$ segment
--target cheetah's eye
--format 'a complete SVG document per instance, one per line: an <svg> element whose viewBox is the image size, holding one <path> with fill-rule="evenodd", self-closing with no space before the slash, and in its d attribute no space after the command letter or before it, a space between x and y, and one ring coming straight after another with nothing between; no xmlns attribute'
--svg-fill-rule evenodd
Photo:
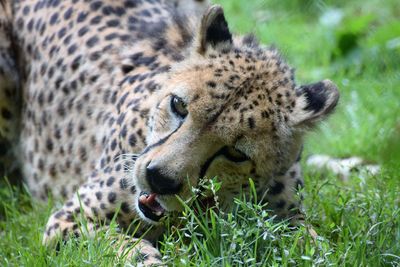
<svg viewBox="0 0 400 267"><path fill-rule="evenodd" d="M188 112L186 104L182 99L178 97L173 95L171 99L171 104L170 102L171 108L171 110L178 116L183 119L184 118L187 116Z"/></svg>
<svg viewBox="0 0 400 267"><path fill-rule="evenodd" d="M229 147L225 147L223 153L228 160L235 162L243 162L249 160L249 159L245 154L238 150L233 147Z"/></svg>

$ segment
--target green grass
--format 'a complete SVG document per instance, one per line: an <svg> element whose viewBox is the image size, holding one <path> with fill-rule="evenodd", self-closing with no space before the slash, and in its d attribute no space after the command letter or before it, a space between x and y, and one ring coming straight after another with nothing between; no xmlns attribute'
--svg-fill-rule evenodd
<svg viewBox="0 0 400 267"><path fill-rule="evenodd" d="M289 1L267 0L240 1L218 0L225 8L228 20L233 30L240 33L255 32L263 43L276 45L288 61L296 68L298 83L307 83L330 77L339 87L341 92L340 103L335 114L307 138L306 154L324 153L336 156L356 155L380 163L383 169L381 174L375 177L362 178L354 174L348 182L344 183L331 175L314 175L306 168L305 208L307 212L307 219L320 236L314 243L304 228L289 230L287 224L270 222L266 211L253 200L237 200L237 207L233 214L220 215L212 211L202 216L195 216L189 208L184 213L182 225L178 230L174 228L166 234L159 246L168 264L182 266L194 265L203 266L338 266L400 266L400 45L400 2L395 0L344 1L300 0ZM47 218L57 203L46 204L34 202L24 190L1 184L0 195L0 266L105 266L126 264L126 258L115 257L115 252L107 241L112 232L100 233L94 238L84 238L78 242L72 240L63 245L58 253L41 245L41 237Z"/></svg>

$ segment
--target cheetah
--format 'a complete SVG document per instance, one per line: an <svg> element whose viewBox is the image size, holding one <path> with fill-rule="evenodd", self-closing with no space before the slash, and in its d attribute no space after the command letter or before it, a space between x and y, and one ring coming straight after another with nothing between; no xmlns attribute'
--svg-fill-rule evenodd
<svg viewBox="0 0 400 267"><path fill-rule="evenodd" d="M304 135L334 110L339 98L338 88L329 79L301 86L295 83L294 70L283 59L277 50L260 44L253 35L236 36L230 32L222 7L203 1L130 0L113 1L55 0L2 0L0 7L0 139L8 146L3 156L14 158L32 195L45 201L49 194L65 199L64 205L49 218L43 237L44 244L49 245L72 234L80 235L78 215L87 218L89 232L98 231L98 221L105 225L115 218L121 230L136 222L138 230L133 237L121 234L127 245L137 243L135 251L146 254L143 264L161 263L159 252L152 245L164 231L163 218L183 208L178 198L186 200L192 196L192 189L206 179L217 177L222 187L217 193L221 208L229 210L233 199L249 187L249 177L253 180L257 194L280 219L301 220L301 209L297 191L303 184L300 163Z"/></svg>

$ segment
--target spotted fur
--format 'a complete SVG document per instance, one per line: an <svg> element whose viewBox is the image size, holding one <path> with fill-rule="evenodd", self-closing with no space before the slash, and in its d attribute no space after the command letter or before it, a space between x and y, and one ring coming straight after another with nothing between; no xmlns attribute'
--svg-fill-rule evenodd
<svg viewBox="0 0 400 267"><path fill-rule="evenodd" d="M80 235L78 216L82 213L88 221L89 233L115 218L122 229L127 229L131 223L141 222L136 235L142 235L151 224L153 228L132 252L132 257L145 253L142 264L160 263L160 255L147 241L154 242L163 231L163 224L148 217L138 206L140 196L143 192L157 194L157 202L168 212L182 209L174 194L185 200L191 196L191 187L199 184L200 180L217 176L223 184L218 193L221 207L228 210L233 198L249 186L249 176L253 179L260 199L268 204L280 218L299 219L300 204L295 192L303 185L299 161L305 132L332 111L338 100L338 93L334 84L327 80L304 86L296 85L293 71L275 50L259 44L253 35L235 36L231 34L221 7L213 6L206 10L207 1L122 0L118 1L103 0L95 1L25 0L2 1L0 12L6 14L0 22L0 80L4 81L0 87L0 93L20 92L22 108L13 110L16 100L11 97L0 102L0 108L10 111L0 116L0 137L9 140L9 116L19 121L14 149L26 183L35 197L46 199L49 193L66 199L64 206L49 218L44 236L44 244L52 244L60 234L65 239L72 233ZM138 240L121 235L128 245ZM176 99L180 104L180 114L172 104ZM18 76L3 75L9 72Z"/></svg>

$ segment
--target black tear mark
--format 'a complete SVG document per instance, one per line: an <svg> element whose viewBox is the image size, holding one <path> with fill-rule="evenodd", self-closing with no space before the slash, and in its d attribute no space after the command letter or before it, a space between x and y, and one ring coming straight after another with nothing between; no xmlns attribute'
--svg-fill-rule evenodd
<svg viewBox="0 0 400 267"><path fill-rule="evenodd" d="M176 132L177 132L182 125L183 124L183 120L176 129L167 136L161 139L157 142L153 144L146 147L141 154L141 155L145 154L155 147L159 146L166 142L169 138L171 136Z"/></svg>

